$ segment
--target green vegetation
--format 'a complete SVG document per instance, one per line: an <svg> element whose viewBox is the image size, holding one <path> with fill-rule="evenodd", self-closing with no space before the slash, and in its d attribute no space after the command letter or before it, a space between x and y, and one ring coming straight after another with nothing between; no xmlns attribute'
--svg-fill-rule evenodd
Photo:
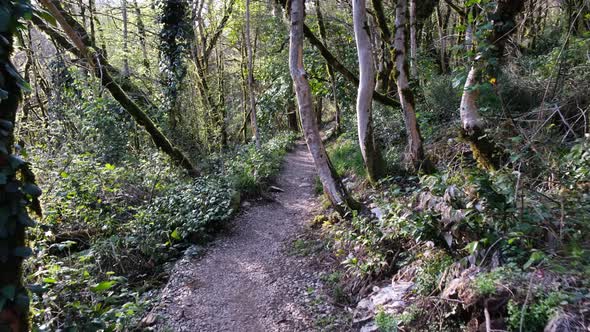
<svg viewBox="0 0 590 332"><path fill-rule="evenodd" d="M292 183L315 190L325 211L310 223L310 234L291 240L290 252L310 260L318 252L335 265L322 279L327 295L315 285L307 291L318 308L325 294L338 305L350 307L370 296L374 285L413 283L404 298L408 305L395 316L378 308L371 318L380 331L482 329L541 332L549 323L588 330L587 308L590 299L590 1L490 0L380 0L344 2L335 0L209 1L107 1L7 0L0 4L0 331L142 331L142 316L154 305L175 261L185 253L202 253L206 244L228 225L244 200L267 196L280 169L283 158L299 138L305 139L318 174L313 184L301 183L302 174L292 174ZM321 329L340 325L340 316L325 315L316 323Z"/></svg>

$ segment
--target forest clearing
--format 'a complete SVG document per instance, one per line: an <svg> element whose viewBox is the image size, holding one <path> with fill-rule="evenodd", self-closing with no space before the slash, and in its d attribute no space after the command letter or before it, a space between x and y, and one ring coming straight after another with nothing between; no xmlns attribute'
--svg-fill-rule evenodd
<svg viewBox="0 0 590 332"><path fill-rule="evenodd" d="M0 0L0 331L186 331L277 332L330 331L391 332L397 331L544 332L590 331L590 0Z"/></svg>

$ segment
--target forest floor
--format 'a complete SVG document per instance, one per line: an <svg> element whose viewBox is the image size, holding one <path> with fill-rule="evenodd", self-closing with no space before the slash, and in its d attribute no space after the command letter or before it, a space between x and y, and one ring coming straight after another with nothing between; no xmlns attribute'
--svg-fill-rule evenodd
<svg viewBox="0 0 590 332"><path fill-rule="evenodd" d="M221 236L207 248L202 255L187 255L177 263L171 274L171 278L161 294L161 301L148 316L148 320L155 320L155 329L161 331L315 331L317 317L328 317L335 308L320 299L322 291L322 268L313 260L293 253L293 241L305 236L305 225L320 209L317 198L314 194L315 180L315 171L311 157L305 145L300 143L286 157L279 175L274 184L284 192L276 191L262 201L244 203L242 211L235 219L228 234Z"/></svg>

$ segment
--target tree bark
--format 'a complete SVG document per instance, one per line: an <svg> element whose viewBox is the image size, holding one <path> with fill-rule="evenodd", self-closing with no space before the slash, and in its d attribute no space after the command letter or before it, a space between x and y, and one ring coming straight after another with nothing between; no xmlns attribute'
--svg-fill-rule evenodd
<svg viewBox="0 0 590 332"><path fill-rule="evenodd" d="M314 161L317 172L324 189L324 192L334 207L342 212L347 208L355 205L341 182L332 167L322 142L318 126L314 117L311 93L309 84L303 62L304 11L304 0L292 0L291 7L290 47L289 58L290 72L294 82L301 120L304 134L308 148Z"/></svg>
<svg viewBox="0 0 590 332"><path fill-rule="evenodd" d="M250 0L246 0L246 20L245 24L246 36L246 43L248 62L248 80L250 108L250 113L253 135L254 135L256 147L259 149L261 148L261 143L260 136L257 124L256 107L256 102L254 90L253 58L253 53L250 34Z"/></svg>
<svg viewBox="0 0 590 332"><path fill-rule="evenodd" d="M77 31L67 22L72 19L64 11L57 0L39 0L45 9L53 15L66 34L77 48L80 53L95 70L96 76L100 78L102 84L121 105L135 120L139 124L148 132L157 147L169 156L178 165L184 168L192 175L198 175L199 171L182 152L178 148L174 147L167 137L160 131L146 113L142 111L139 107L121 88L113 79L109 71L105 68L110 66L105 58L98 52L89 50L81 36L87 35L84 30Z"/></svg>
<svg viewBox="0 0 590 332"><path fill-rule="evenodd" d="M122 0L122 9L123 31L123 68L122 73L124 77L129 77L130 73L128 55L129 57L128 40L128 25L127 4L127 0Z"/></svg>
<svg viewBox="0 0 590 332"><path fill-rule="evenodd" d="M423 141L420 133L415 111L415 102L413 93L409 85L406 39L406 28L407 0L398 0L396 7L395 32L395 55L396 73L397 89L402 108L405 125L408 137L408 159L415 171L422 170L428 172L432 171L432 166L424 154L423 147Z"/></svg>
<svg viewBox="0 0 590 332"><path fill-rule="evenodd" d="M417 30L416 7L416 0L409 0L410 2L409 6L410 28L410 62L411 78L416 79L418 75L417 66Z"/></svg>
<svg viewBox="0 0 590 332"><path fill-rule="evenodd" d="M147 51L146 40L146 33L145 26L143 22L141 10L138 4L137 0L134 0L134 6L136 19L137 23L138 35L139 40L142 51L143 63L144 67L149 70L150 64Z"/></svg>
<svg viewBox="0 0 590 332"><path fill-rule="evenodd" d="M353 22L359 65L359 76L360 82L358 88L356 108L357 108L357 126L359 143L368 178L371 183L375 184L383 174L383 163L381 162L380 153L376 146L373 134L372 119L372 94L375 88L375 72L370 37L369 26L366 11L366 0L352 0L353 14Z"/></svg>
<svg viewBox="0 0 590 332"><path fill-rule="evenodd" d="M462 136L469 144L473 153L474 158L481 168L490 170L494 170L499 167L504 153L498 147L485 133L485 125L480 116L478 104L479 92L477 85L481 82L482 78L483 56L478 54L472 65L465 83L460 108L460 114L462 126ZM497 19L493 22L494 29L486 42L490 44L492 48L491 55L499 62L504 52L506 40L515 30L515 16L521 11L524 6L524 0L509 1L508 0L498 1L496 9L493 16ZM466 33L466 48L470 50L473 42L471 33Z"/></svg>

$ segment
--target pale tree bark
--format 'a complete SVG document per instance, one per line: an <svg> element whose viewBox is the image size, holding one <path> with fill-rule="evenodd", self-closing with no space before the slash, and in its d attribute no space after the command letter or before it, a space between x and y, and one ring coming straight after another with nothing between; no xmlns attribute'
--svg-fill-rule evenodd
<svg viewBox="0 0 590 332"><path fill-rule="evenodd" d="M376 146L373 135L372 120L372 95L375 88L375 71L369 30L369 26L366 12L366 0L352 0L354 30L357 49L359 66L359 83L357 97L357 126L359 143L369 181L374 185L382 175L382 164L379 151Z"/></svg>
<svg viewBox="0 0 590 332"><path fill-rule="evenodd" d="M246 19L245 26L246 40L248 63L248 80L250 108L250 115L253 133L254 135L256 147L259 148L261 147L261 141L259 132L257 124L256 107L256 102L254 88L253 60L253 53L250 34L250 0L246 0Z"/></svg>
<svg viewBox="0 0 590 332"><path fill-rule="evenodd" d="M337 87L336 80L335 71L331 64L327 63L326 65L331 87L333 97L333 101L335 109L335 119L336 125L334 130L334 134L338 135L341 131L341 111L337 95ZM318 21L318 26L321 38L323 43L327 45L327 35L323 17L320 4L322 0L316 0L316 13Z"/></svg>
<svg viewBox="0 0 590 332"><path fill-rule="evenodd" d="M409 6L410 28L410 63L411 77L416 80L418 75L417 66L417 30L416 7L416 0L409 0L410 2Z"/></svg>
<svg viewBox="0 0 590 332"><path fill-rule="evenodd" d="M398 0L396 7L395 32L395 59L397 88L400 101L402 108L408 139L408 150L407 159L411 164L415 171L422 170L428 172L432 171L432 166L424 154L423 147L423 140L420 133L416 117L414 96L409 84L406 39L406 22L407 4L408 0Z"/></svg>
<svg viewBox="0 0 590 332"><path fill-rule="evenodd" d="M128 25L127 4L127 0L122 0L121 6L122 6L123 33L123 68L122 73L124 77L128 77L130 74L128 56L129 56L128 41Z"/></svg>
<svg viewBox="0 0 590 332"><path fill-rule="evenodd" d="M353 207L356 205L348 195L345 188L339 179L332 167L322 142L318 126L313 111L311 91L303 63L304 9L304 0L292 0L291 5L290 46L289 59L290 71L295 87L296 93L303 130L306 142L313 159L317 171L325 193L333 206L337 209L342 211L349 207Z"/></svg>
<svg viewBox="0 0 590 332"><path fill-rule="evenodd" d="M64 11L58 0L39 0L40 4L53 16L77 49L77 53L86 61L95 72L96 76L101 80L101 83L121 105L134 119L141 126L147 131L156 146L169 156L175 164L184 168L192 175L198 175L199 171L184 154L183 152L173 145L170 141L157 127L147 114L130 98L113 78L107 68L111 67L106 58L100 53L86 46L89 42L85 40L87 33L80 25L76 25L76 29L72 27L69 22L75 22L75 20Z"/></svg>
<svg viewBox="0 0 590 332"><path fill-rule="evenodd" d="M485 124L479 113L479 108L478 104L479 94L478 84L482 82L483 72L482 68L484 65L482 62L483 58L481 54L476 56L468 75L465 83L460 108L460 114L462 126L462 136L470 145L474 158L483 169L494 170L499 167L503 156L503 152L499 148L485 133ZM493 16L497 19L493 22L494 29L486 42L490 44L492 48L491 56L495 58L498 62L503 55L506 41L511 34L516 31L515 16L521 11L524 6L524 0L499 0L496 5L496 9ZM466 30L466 37L465 44L468 52L473 46L473 36L472 29Z"/></svg>

